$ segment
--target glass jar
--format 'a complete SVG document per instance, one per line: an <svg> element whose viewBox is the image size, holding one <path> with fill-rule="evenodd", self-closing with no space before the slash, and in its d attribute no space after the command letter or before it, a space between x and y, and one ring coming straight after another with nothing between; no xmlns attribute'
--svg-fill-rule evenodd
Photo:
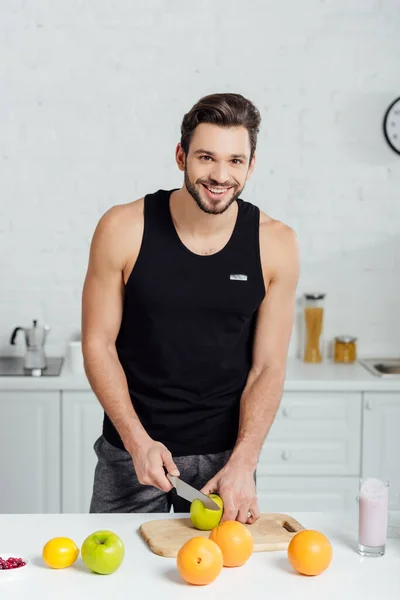
<svg viewBox="0 0 400 600"><path fill-rule="evenodd" d="M335 362L340 363L351 363L355 362L357 355L356 346L356 342L357 338L352 336L335 336L334 353L334 358Z"/></svg>
<svg viewBox="0 0 400 600"><path fill-rule="evenodd" d="M322 336L324 312L324 302L325 294L317 293L308 294L304 294L304 313L305 335L304 362L315 363L322 362Z"/></svg>

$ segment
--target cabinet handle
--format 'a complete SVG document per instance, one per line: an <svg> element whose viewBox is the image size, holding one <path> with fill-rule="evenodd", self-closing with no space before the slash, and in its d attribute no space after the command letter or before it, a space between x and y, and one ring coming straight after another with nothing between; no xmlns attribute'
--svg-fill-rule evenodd
<svg viewBox="0 0 400 600"><path fill-rule="evenodd" d="M282 455L282 459L286 461L290 459L290 452L286 451L283 451L281 457Z"/></svg>
<svg viewBox="0 0 400 600"><path fill-rule="evenodd" d="M289 415L289 410L287 408L283 408L282 413L284 417L288 417Z"/></svg>
<svg viewBox="0 0 400 600"><path fill-rule="evenodd" d="M371 411L372 409L372 403L369 399L367 402L366 400L366 406L365 404L366 410L367 410Z"/></svg>

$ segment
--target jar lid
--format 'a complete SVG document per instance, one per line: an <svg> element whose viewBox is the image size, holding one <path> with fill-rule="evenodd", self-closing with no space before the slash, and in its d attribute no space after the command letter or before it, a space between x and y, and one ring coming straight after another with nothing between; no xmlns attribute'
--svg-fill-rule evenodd
<svg viewBox="0 0 400 600"><path fill-rule="evenodd" d="M351 343L356 341L357 339L356 337L348 335L341 335L335 337L335 340L342 343Z"/></svg>
<svg viewBox="0 0 400 600"><path fill-rule="evenodd" d="M322 299L324 298L326 294L324 293L305 293L304 295L307 300L317 300Z"/></svg>

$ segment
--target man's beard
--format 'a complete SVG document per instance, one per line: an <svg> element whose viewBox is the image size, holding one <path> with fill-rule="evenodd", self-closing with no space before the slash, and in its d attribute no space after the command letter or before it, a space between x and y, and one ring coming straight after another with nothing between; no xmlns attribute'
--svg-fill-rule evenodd
<svg viewBox="0 0 400 600"><path fill-rule="evenodd" d="M230 207L232 203L238 199L244 188L244 185L234 193L230 199L224 204L218 204L214 206L206 204L201 197L199 192L194 184L190 180L188 174L186 165L185 164L184 175L184 180L186 188L195 201L199 208L204 212L210 214L222 214ZM213 183L208 183L209 186L212 187ZM228 192L231 193L231 190Z"/></svg>

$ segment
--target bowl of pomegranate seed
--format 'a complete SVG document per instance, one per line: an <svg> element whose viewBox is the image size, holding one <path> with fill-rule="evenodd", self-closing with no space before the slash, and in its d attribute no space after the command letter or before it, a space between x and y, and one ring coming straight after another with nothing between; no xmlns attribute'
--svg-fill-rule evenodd
<svg viewBox="0 0 400 600"><path fill-rule="evenodd" d="M12 553L14 554L0 552L0 579L6 575L14 574L23 570L28 564L30 562L29 559L20 557L18 554Z"/></svg>

